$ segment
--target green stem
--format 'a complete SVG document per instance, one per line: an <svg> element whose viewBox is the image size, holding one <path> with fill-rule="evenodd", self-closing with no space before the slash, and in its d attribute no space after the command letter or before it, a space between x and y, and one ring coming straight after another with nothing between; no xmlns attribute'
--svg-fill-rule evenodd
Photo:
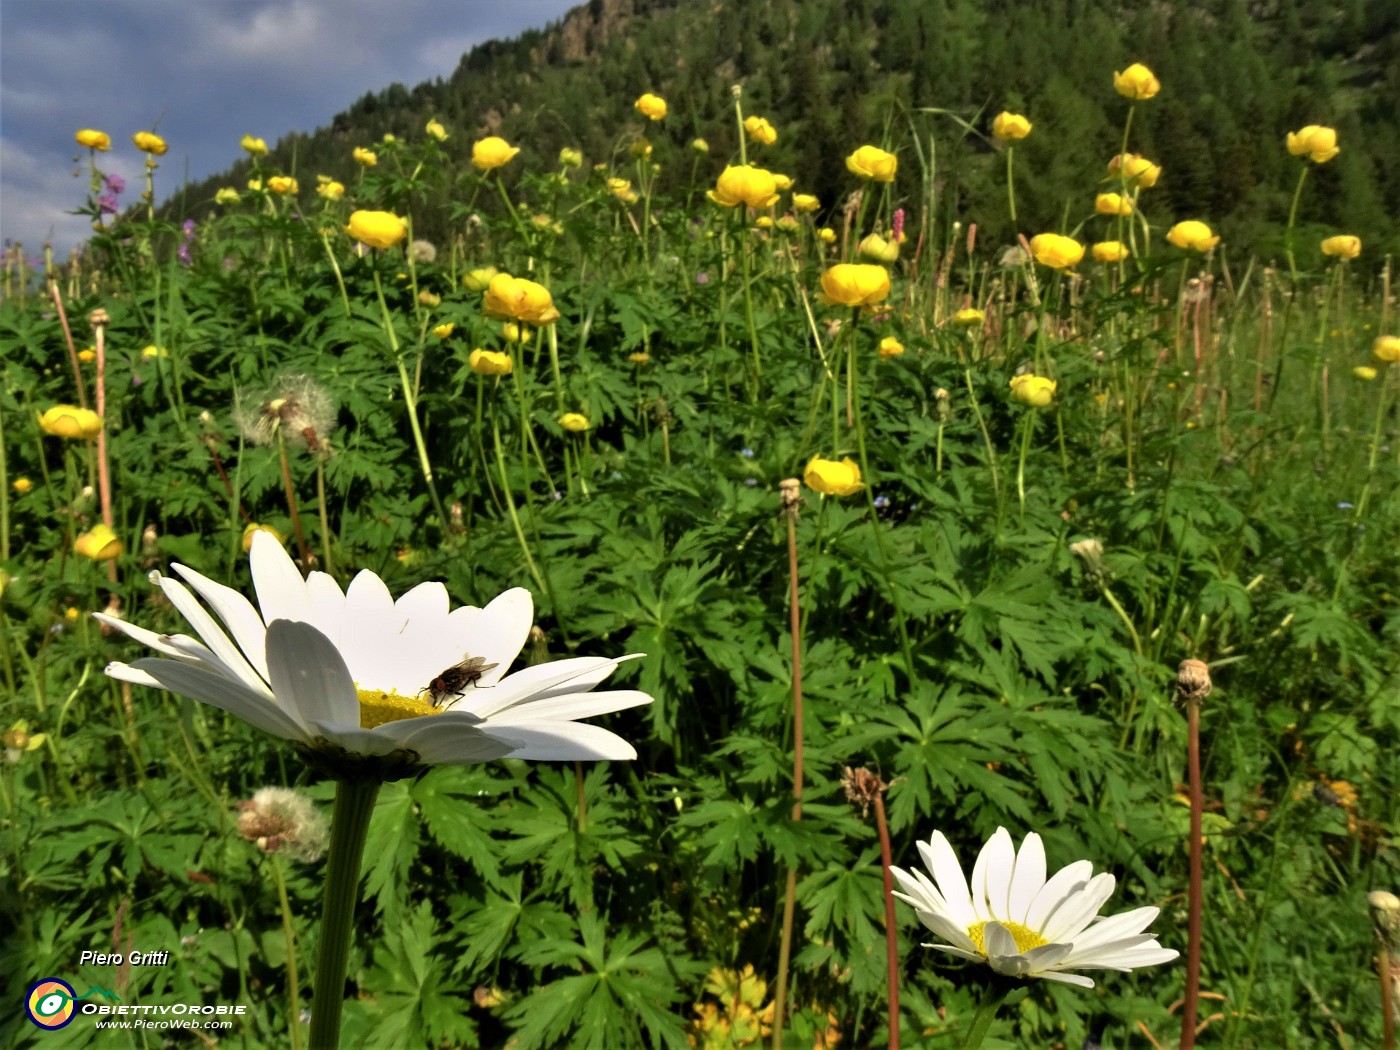
<svg viewBox="0 0 1400 1050"><path fill-rule="evenodd" d="M300 1011L299 976L297 962L297 950L290 905L285 880L280 861L276 854L269 854L268 860L278 895L285 946L288 996L289 1026L292 1050L301 1050L302 1042Z"/></svg>
<svg viewBox="0 0 1400 1050"><path fill-rule="evenodd" d="M380 781L338 781L331 834L313 998L313 1009L309 1044L311 1050L337 1050L339 1044L341 1012L363 853Z"/></svg>
<svg viewBox="0 0 1400 1050"><path fill-rule="evenodd" d="M1006 151L1006 174L1009 214L1014 229L1017 224L1017 217L1014 188L1014 176L1013 169L1014 147L1008 143Z"/></svg>
<svg viewBox="0 0 1400 1050"><path fill-rule="evenodd" d="M1301 170L1292 200L1285 235L1285 249L1291 277L1296 289L1296 285L1298 277L1294 253L1294 228L1302 190L1309 170L1305 163Z"/></svg>
<svg viewBox="0 0 1400 1050"><path fill-rule="evenodd" d="M963 1050L974 1050L980 1048L1005 997L995 983L989 986L968 1030L963 1045Z"/></svg>

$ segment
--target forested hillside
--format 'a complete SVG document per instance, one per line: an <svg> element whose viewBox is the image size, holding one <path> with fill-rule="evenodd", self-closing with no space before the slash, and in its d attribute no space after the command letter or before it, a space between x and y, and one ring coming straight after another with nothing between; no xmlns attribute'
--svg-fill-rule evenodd
<svg viewBox="0 0 1400 1050"><path fill-rule="evenodd" d="M1025 113L1035 132L1017 147L1021 230L1052 228L1081 213L1122 134L1126 103L1112 90L1111 73L1139 60L1157 72L1165 88L1135 116L1135 143L1166 172L1154 195L1175 216L1207 219L1223 231L1230 249L1277 258L1299 163L1282 146L1285 131L1318 122L1338 128L1343 153L1314 174L1299 230L1301 244L1323 231L1359 234L1372 264L1400 245L1400 106L1400 6L1392 0L1347 0L1323 5L1307 0L1198 0L1124 4L1111 0L847 0L668 2L653 0L594 0L543 31L481 45L465 56L449 79L372 91L319 130L279 142L271 161L301 175L304 195L317 174L353 177L352 147L372 144L387 134L419 137L428 118L439 118L451 133L444 147L466 164L473 138L498 133L524 149L517 172L554 168L560 146L581 147L589 163L631 164L627 149L640 134L651 138L664 179L690 179L690 139L704 135L712 149L701 175L714 174L736 147L729 89L742 84L747 112L768 115L781 135L762 163L793 175L832 208L851 187L840 159L862 141L885 141L904 157L898 188L908 200L919 192L921 169L913 138L932 150L939 222L975 222L992 239L1010 240L1001 157L987 136L990 118L1003 108ZM451 216L444 184L437 198L413 202L421 233L441 237ZM246 166L183 193L180 206L197 215L221 184L241 185ZM672 114L657 125L632 112L632 101L645 90L668 98Z"/></svg>

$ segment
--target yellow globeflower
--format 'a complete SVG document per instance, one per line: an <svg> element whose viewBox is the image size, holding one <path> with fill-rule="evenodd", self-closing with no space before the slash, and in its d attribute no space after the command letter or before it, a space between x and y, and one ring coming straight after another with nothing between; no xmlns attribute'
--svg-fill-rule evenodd
<svg viewBox="0 0 1400 1050"><path fill-rule="evenodd" d="M831 304L856 307L872 305L883 301L892 289L888 270L879 265L842 263L827 269L821 276L822 297Z"/></svg>
<svg viewBox="0 0 1400 1050"><path fill-rule="evenodd" d="M757 116L750 116L744 120L744 128L748 138L752 142L764 145L771 145L776 141L778 134L776 130L767 119Z"/></svg>
<svg viewBox="0 0 1400 1050"><path fill-rule="evenodd" d="M727 166L717 179L715 189L706 192L710 200L725 207L733 207L744 204L757 208L767 208L778 200L776 182L772 173L764 169L747 165Z"/></svg>
<svg viewBox="0 0 1400 1050"><path fill-rule="evenodd" d="M849 171L861 177L887 183L894 181L897 171L898 160L896 156L872 145L866 145L859 148L846 158L846 165Z"/></svg>
<svg viewBox="0 0 1400 1050"><path fill-rule="evenodd" d="M373 248L387 249L407 237L407 226L403 219L389 212L365 210L357 210L352 213L344 229L353 238Z"/></svg>
<svg viewBox="0 0 1400 1050"><path fill-rule="evenodd" d="M481 375L507 375L511 373L513 365L511 357L507 353L487 350L478 348L472 351L469 357L469 366L475 372Z"/></svg>
<svg viewBox="0 0 1400 1050"><path fill-rule="evenodd" d="M765 215L758 217L755 221L755 226L760 229L770 229L773 225L773 220L771 216Z"/></svg>
<svg viewBox="0 0 1400 1050"><path fill-rule="evenodd" d="M61 405L50 407L39 418L39 425L46 434L71 439L94 439L102 429L102 419L91 410L70 405Z"/></svg>
<svg viewBox="0 0 1400 1050"><path fill-rule="evenodd" d="M1321 244L1321 250L1324 255L1348 259L1356 258L1360 253L1362 247L1360 238L1353 235L1338 235L1324 239Z"/></svg>
<svg viewBox="0 0 1400 1050"><path fill-rule="evenodd" d="M240 198L238 191L231 187L225 187L218 190L215 195L215 202L221 205L234 204L239 202Z"/></svg>
<svg viewBox="0 0 1400 1050"><path fill-rule="evenodd" d="M553 304L550 292L538 283L506 274L498 274L490 280L483 299L483 309L488 316L498 319L510 319L539 326L553 323L561 315Z"/></svg>
<svg viewBox="0 0 1400 1050"><path fill-rule="evenodd" d="M1365 381L1371 381L1377 378L1378 372L1374 367L1361 365L1353 368L1352 373L1355 378Z"/></svg>
<svg viewBox="0 0 1400 1050"><path fill-rule="evenodd" d="M504 139L496 136L489 136L474 143L472 149L472 164L481 171L494 170L506 164L519 152L519 148L510 146Z"/></svg>
<svg viewBox="0 0 1400 1050"><path fill-rule="evenodd" d="M1068 236L1052 233L1043 233L1033 237L1030 242L1031 252L1036 262L1053 269L1064 269L1076 265L1083 257L1085 250L1083 245Z"/></svg>
<svg viewBox="0 0 1400 1050"><path fill-rule="evenodd" d="M95 561L105 561L115 559L123 553L124 545L111 528L104 524L98 524L88 531L78 536L74 542L74 549L78 554Z"/></svg>
<svg viewBox="0 0 1400 1050"><path fill-rule="evenodd" d="M1394 336L1381 336L1374 340L1372 347L1373 358L1381 362L1391 364L1400 362L1400 337Z"/></svg>
<svg viewBox="0 0 1400 1050"><path fill-rule="evenodd" d="M363 167L372 167L377 165L377 154L373 151L369 149L361 147L356 147L352 152L353 159Z"/></svg>
<svg viewBox="0 0 1400 1050"><path fill-rule="evenodd" d="M1094 260L1101 263L1116 263L1122 261L1128 257L1130 252L1127 246L1118 241L1106 241L1093 244L1092 253Z"/></svg>
<svg viewBox="0 0 1400 1050"><path fill-rule="evenodd" d="M90 149L105 152L110 150L111 143L110 136L105 132L94 129L82 129L75 133L75 139L78 144Z"/></svg>
<svg viewBox="0 0 1400 1050"><path fill-rule="evenodd" d="M571 432L580 433L589 429L590 423L586 416L579 413L569 412L559 416L559 423L566 430Z"/></svg>
<svg viewBox="0 0 1400 1050"><path fill-rule="evenodd" d="M267 186L270 191L279 195L294 194L298 192L299 188L298 180L288 176L272 176L267 179Z"/></svg>
<svg viewBox="0 0 1400 1050"><path fill-rule="evenodd" d="M815 195L798 193L793 195L792 200L793 207L798 211L807 213L814 212L820 208L820 201Z"/></svg>
<svg viewBox="0 0 1400 1050"><path fill-rule="evenodd" d="M268 148L265 140L259 137L255 137L250 134L245 134L240 141L240 145L242 149L251 155L258 156L262 156L268 154Z"/></svg>
<svg viewBox="0 0 1400 1050"><path fill-rule="evenodd" d="M1116 178L1122 178L1130 188L1150 188L1156 185L1162 170L1160 166L1136 154L1118 154L1108 162L1108 171Z"/></svg>
<svg viewBox="0 0 1400 1050"><path fill-rule="evenodd" d="M558 158L561 165L568 168L580 168L583 162L583 155L581 150L573 148L565 147L560 150Z"/></svg>
<svg viewBox="0 0 1400 1050"><path fill-rule="evenodd" d="M462 283L469 290L475 292L484 292L498 272L495 267L475 268L463 276Z"/></svg>
<svg viewBox="0 0 1400 1050"><path fill-rule="evenodd" d="M1133 208L1132 202L1128 198L1117 193L1101 193L1096 196L1095 203L1095 210L1100 214L1112 216L1127 216L1132 214Z"/></svg>
<svg viewBox="0 0 1400 1050"><path fill-rule="evenodd" d="M644 93L633 103L636 111L654 121L659 121L667 115L668 108L664 99L652 93Z"/></svg>
<svg viewBox="0 0 1400 1050"><path fill-rule="evenodd" d="M994 118L992 129L993 137L1005 141L1024 139L1030 134L1033 125L1024 115L1003 111Z"/></svg>
<svg viewBox="0 0 1400 1050"><path fill-rule="evenodd" d="M859 465L848 456L839 461L829 460L814 456L807 465L804 472L804 482L808 487L821 494L842 497L856 494L864 488L861 478Z"/></svg>
<svg viewBox="0 0 1400 1050"><path fill-rule="evenodd" d="M1323 126L1309 125L1296 132L1287 133L1286 143L1289 153L1296 156L1305 156L1316 164L1324 163L1335 157L1340 151L1337 145L1337 134L1335 129Z"/></svg>
<svg viewBox="0 0 1400 1050"><path fill-rule="evenodd" d="M341 198L345 191L345 186L337 181L332 180L319 184L317 188L317 193L327 200L337 200Z"/></svg>
<svg viewBox="0 0 1400 1050"><path fill-rule="evenodd" d="M619 199L625 199L628 195L632 193L632 186L630 180L618 177L611 177L606 180L606 187L611 194Z"/></svg>
<svg viewBox="0 0 1400 1050"><path fill-rule="evenodd" d="M1145 100L1154 97L1161 90L1161 84L1149 68L1140 63L1134 63L1121 73L1114 71L1114 87L1119 94L1133 100Z"/></svg>
<svg viewBox="0 0 1400 1050"><path fill-rule="evenodd" d="M791 189L793 185L793 179L789 176L783 173L773 172L773 176L776 189L781 192L785 192Z"/></svg>
<svg viewBox="0 0 1400 1050"><path fill-rule="evenodd" d="M709 152L709 146L705 138L698 138L693 139L690 145L692 150L697 153L704 154Z"/></svg>
<svg viewBox="0 0 1400 1050"><path fill-rule="evenodd" d="M20 476L12 482L12 489L18 494L22 495L27 493L32 490L32 482L29 478Z"/></svg>
<svg viewBox="0 0 1400 1050"><path fill-rule="evenodd" d="M1206 223L1194 219L1177 223L1167 233L1168 242L1181 249L1191 249L1204 253L1214 247L1220 240L1219 235L1214 235L1211 229Z"/></svg>
<svg viewBox="0 0 1400 1050"><path fill-rule="evenodd" d="M903 344L893 336L887 336L882 338L878 346L878 352L881 359L888 359L906 352Z"/></svg>
<svg viewBox="0 0 1400 1050"><path fill-rule="evenodd" d="M158 346L154 344L150 344L143 348L141 352L141 358L146 359L165 358L169 356L169 352L167 348Z"/></svg>
<svg viewBox="0 0 1400 1050"><path fill-rule="evenodd" d="M450 337L455 329L455 324L451 322L446 322L441 324L434 326L431 331L439 340L444 340Z"/></svg>
<svg viewBox="0 0 1400 1050"><path fill-rule="evenodd" d="M286 539L280 531L269 525L250 522L246 525L242 535L241 544L243 550L246 554L251 551L253 538L256 533L265 532L277 539L280 544Z"/></svg>
<svg viewBox="0 0 1400 1050"><path fill-rule="evenodd" d="M80 362L89 363L95 361L96 355L95 349L91 348L86 348L79 351L77 356Z"/></svg>
<svg viewBox="0 0 1400 1050"><path fill-rule="evenodd" d="M151 132L142 131L133 135L133 143L138 149L151 155L160 156L165 154L168 148L166 142L159 136Z"/></svg>
<svg viewBox="0 0 1400 1050"><path fill-rule="evenodd" d="M982 310L971 307L966 307L957 311L953 316L953 321L957 326L966 328L981 327L985 322L985 314Z"/></svg>
<svg viewBox="0 0 1400 1050"><path fill-rule="evenodd" d="M829 227L822 227L817 232L818 238L825 244L833 244L837 239L837 235L833 229Z"/></svg>
<svg viewBox="0 0 1400 1050"><path fill-rule="evenodd" d="M439 142L445 141L449 136L444 126L437 119L430 119L425 126L425 130L427 134Z"/></svg>
<svg viewBox="0 0 1400 1050"><path fill-rule="evenodd" d="M1010 382L1011 395L1013 399L1033 407L1045 407L1052 401L1057 385L1056 381L1029 373L1013 377Z"/></svg>

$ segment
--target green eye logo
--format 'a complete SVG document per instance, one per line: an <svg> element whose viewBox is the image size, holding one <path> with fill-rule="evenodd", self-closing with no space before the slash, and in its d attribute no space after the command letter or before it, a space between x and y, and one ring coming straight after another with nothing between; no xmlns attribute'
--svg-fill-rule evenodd
<svg viewBox="0 0 1400 1050"><path fill-rule="evenodd" d="M81 996L76 995L71 985L58 978L46 978L32 984L25 1000L25 1012L29 1020L41 1029L56 1030L69 1025L76 1014L75 1002L97 995L119 1002L119 997L114 993L95 986Z"/></svg>

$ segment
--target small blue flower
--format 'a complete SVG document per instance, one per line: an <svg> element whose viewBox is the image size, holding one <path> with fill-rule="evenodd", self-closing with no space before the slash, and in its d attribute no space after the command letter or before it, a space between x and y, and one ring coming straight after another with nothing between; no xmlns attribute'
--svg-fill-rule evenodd
<svg viewBox="0 0 1400 1050"><path fill-rule="evenodd" d="M1354 509L1354 505L1350 502L1342 501L1337 503L1337 509L1347 511Z"/></svg>
<svg viewBox="0 0 1400 1050"><path fill-rule="evenodd" d="M747 447L742 449L740 453L743 458L749 459L753 458L755 454L753 449Z"/></svg>
<svg viewBox="0 0 1400 1050"><path fill-rule="evenodd" d="M888 496L881 495L874 498L874 506L878 509L886 509L890 504L890 500Z"/></svg>

